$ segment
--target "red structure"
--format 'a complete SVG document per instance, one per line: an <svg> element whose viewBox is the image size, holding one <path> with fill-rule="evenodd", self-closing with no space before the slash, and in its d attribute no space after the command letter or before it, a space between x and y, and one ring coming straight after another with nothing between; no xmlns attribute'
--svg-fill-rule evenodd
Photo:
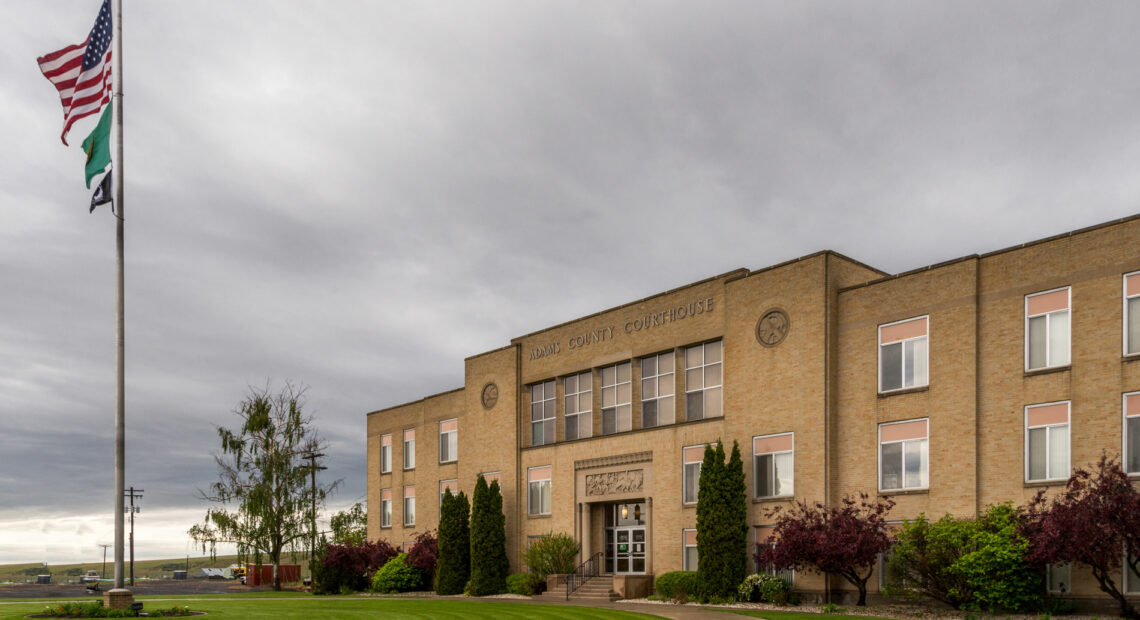
<svg viewBox="0 0 1140 620"><path fill-rule="evenodd" d="M273 581L273 565L259 565L257 566L251 566L246 579L246 584L251 586L268 585L272 585ZM281 578L281 583L293 583L301 581L301 566L298 564L283 564L279 566Z"/></svg>

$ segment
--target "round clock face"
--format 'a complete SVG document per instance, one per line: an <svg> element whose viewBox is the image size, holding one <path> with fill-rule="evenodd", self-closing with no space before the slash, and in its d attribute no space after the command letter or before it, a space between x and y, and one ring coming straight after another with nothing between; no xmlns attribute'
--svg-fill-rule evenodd
<svg viewBox="0 0 1140 620"><path fill-rule="evenodd" d="M495 383L492 382L485 385L482 392L482 403L485 409L491 410L497 402L499 394L498 388Z"/></svg>
<svg viewBox="0 0 1140 620"><path fill-rule="evenodd" d="M776 346L784 340L790 328L790 322L787 313L777 307L765 312L758 321L756 329L756 336L759 343L768 347Z"/></svg>

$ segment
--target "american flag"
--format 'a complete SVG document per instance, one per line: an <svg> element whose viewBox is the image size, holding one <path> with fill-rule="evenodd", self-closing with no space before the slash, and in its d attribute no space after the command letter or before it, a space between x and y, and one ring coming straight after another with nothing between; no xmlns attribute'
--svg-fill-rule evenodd
<svg viewBox="0 0 1140 620"><path fill-rule="evenodd" d="M111 61L112 19L110 0L104 0L95 23L86 41L80 44L70 46L38 58L39 67L46 78L54 84L60 94L64 113L64 125L61 139L66 146L68 132L75 121L98 112L110 100L112 89L112 65Z"/></svg>

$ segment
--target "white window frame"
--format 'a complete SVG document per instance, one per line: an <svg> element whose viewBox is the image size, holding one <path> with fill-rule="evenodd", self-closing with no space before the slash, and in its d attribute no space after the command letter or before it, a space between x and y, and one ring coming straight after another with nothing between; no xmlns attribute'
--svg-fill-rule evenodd
<svg viewBox="0 0 1140 620"><path fill-rule="evenodd" d="M380 527L384 528L392 526L392 497L391 499L392 490L390 487L385 489L381 489L380 500ZM384 499L384 491L388 491L389 496L388 499Z"/></svg>
<svg viewBox="0 0 1140 620"><path fill-rule="evenodd" d="M699 549L697 544L689 545L686 540L688 532L693 532L695 535L697 531L695 528L687 528L682 530L682 570L689 571L694 571L699 570L697 566L690 567L688 549ZM699 551L697 557L697 563L699 567Z"/></svg>
<svg viewBox="0 0 1140 620"><path fill-rule="evenodd" d="M1038 403L1024 407L1023 427L1024 431L1024 481L1033 483L1065 481L1070 477L1072 470L1072 408L1071 401L1066 400L1044 403ZM1049 473L1052 428L1065 427L1068 433L1068 440L1065 471L1063 475L1050 477ZM1046 477L1038 479L1030 478L1030 429L1046 428L1045 449ZM1029 415L1029 410L1034 408L1061 404L1065 404L1068 408L1068 417L1067 422L1041 425L1030 427L1028 419Z"/></svg>
<svg viewBox="0 0 1140 620"><path fill-rule="evenodd" d="M527 491L527 511L529 516L549 515L552 514L552 484L553 470L552 466L536 466L527 468L528 493ZM530 481L530 471L537 469L545 469L550 468L550 478L541 480ZM532 512L532 498L536 492L538 495L538 512Z"/></svg>
<svg viewBox="0 0 1140 620"><path fill-rule="evenodd" d="M528 386L528 392L530 396L530 428L531 432L530 445L534 446L554 444L557 440L556 421L557 398L557 382L554 378L534 383ZM543 436L540 442L535 441L535 426L540 424L543 429ZM541 400L534 400L536 387L543 391ZM543 415L536 420L535 416L535 410L536 404ZM548 426L553 430L548 438L546 430ZM550 406L549 415L547 415L547 402Z"/></svg>
<svg viewBox="0 0 1140 620"><path fill-rule="evenodd" d="M1072 564L1067 562L1065 563L1050 564L1046 566L1046 589L1049 594L1072 594ZM1052 586L1054 579L1054 574L1064 572L1064 586L1060 589L1054 589Z"/></svg>
<svg viewBox="0 0 1140 620"><path fill-rule="evenodd" d="M1122 315L1123 319L1122 332L1122 352L1124 356L1135 355L1140 354L1140 343L1131 343L1129 335L1130 320L1129 301L1132 299L1140 298L1140 293L1129 296L1128 291L1128 278L1131 276L1140 276L1140 271L1136 271L1128 273L1122 275ZM1136 350L1132 350L1134 344ZM1136 320L1140 321L1140 316Z"/></svg>
<svg viewBox="0 0 1140 620"><path fill-rule="evenodd" d="M592 437L593 374L591 370L572 374L562 378L563 387L564 417L564 435L566 440L582 439ZM566 430L570 427L569 422L572 417L575 421L576 433L575 437L570 437ZM574 392L569 391L567 383L570 378L575 378L576 388ZM571 397L574 397L577 404L575 410L571 411L568 402ZM586 388L582 389L585 382Z"/></svg>
<svg viewBox="0 0 1140 620"><path fill-rule="evenodd" d="M877 578L879 592L882 593L887 584L887 567L897 541L897 540L890 545L887 550L878 554L876 570L878 574ZM887 521L882 523L888 531L893 531L902 526L906 522L902 521ZM904 588L906 584L904 579L904 583L900 585Z"/></svg>
<svg viewBox="0 0 1140 620"><path fill-rule="evenodd" d="M692 421L713 418L724 417L724 383L725 351L723 339L718 339L684 348L684 362L686 377L685 421ZM702 406L701 417L693 418L690 414L689 405L689 394L701 393ZM720 407L718 412L714 414L708 414L709 408L707 402L708 393L713 390L720 390ZM721 381L716 384L707 384L707 369L713 366L720 366ZM708 346L715 343L720 347L720 361L708 363L706 352ZM690 367L688 351L699 348L701 352L701 363ZM699 370L702 378L700 387L694 389L688 378L689 372Z"/></svg>
<svg viewBox="0 0 1140 620"><path fill-rule="evenodd" d="M415 445L416 447L415 433L416 429L404 429L402 437L403 443L403 452L402 457L404 470L411 470L415 468L415 460L416 456ZM407 433L409 430L413 432L413 438L409 441L407 438Z"/></svg>
<svg viewBox="0 0 1140 620"><path fill-rule="evenodd" d="M1132 446L1129 441L1129 419L1136 420L1136 424L1140 424L1140 410L1136 411L1130 411L1128 401L1130 397L1140 397L1140 391L1122 394L1122 467L1127 475L1132 476L1136 476L1140 475L1140 467L1134 470L1129 468L1130 462L1130 451L1136 451L1140 459L1140 445ZM1071 420L1071 410L1070 412L1070 422Z"/></svg>
<svg viewBox="0 0 1140 620"><path fill-rule="evenodd" d="M889 393L897 391L926 387L929 383L930 366L929 362L930 354L930 322L929 315L923 315L883 324L878 327L878 393ZM908 358L906 354L907 344L915 342L923 339L926 345L924 352L926 373L921 384L917 381L911 385L906 385L906 370ZM900 365L900 388L883 389L883 351L884 347L897 344L900 348L902 357ZM925 333L921 336L917 336L887 343L883 343L882 336L883 328L919 320L925 320ZM914 360L913 355L910 359L912 365Z"/></svg>
<svg viewBox="0 0 1140 620"><path fill-rule="evenodd" d="M877 485L880 492L901 492L929 490L930 469L930 427L929 418L925 417L881 423L878 426L878 448L877 452L878 464L878 481ZM883 483L883 445L902 443L901 486L896 488L884 488ZM918 486L907 486L906 459L909 445L919 442L925 442L926 446L925 452L926 456L925 464L926 468L926 483ZM884 427L921 421L926 423L926 434L924 438L914 438L899 440L893 440L885 442L882 439L882 432ZM920 480L922 475L920 471Z"/></svg>
<svg viewBox="0 0 1140 620"><path fill-rule="evenodd" d="M790 568L786 569L778 570L771 564L762 565L753 558L753 565L756 573L773 575L782 578L794 587L795 577L795 570ZM760 541L760 534L761 530L772 529L772 526L752 526L754 543L753 546L754 553L758 554L760 546L767 546L774 549L775 543L769 543L766 541Z"/></svg>
<svg viewBox="0 0 1140 620"><path fill-rule="evenodd" d="M393 437L392 433L382 434L380 440L380 474L387 474L391 473L392 467L392 445ZM384 439L386 436L388 440L388 445L384 446Z"/></svg>
<svg viewBox="0 0 1140 620"><path fill-rule="evenodd" d="M439 507L442 508L442 502L448 483L454 483L454 486L458 487L458 480L459 479L450 479L446 480L439 480ZM453 492L453 496L458 496L458 488Z"/></svg>
<svg viewBox="0 0 1140 620"><path fill-rule="evenodd" d="M403 526L415 526L416 511L415 500L416 500L415 491L415 485L405 485L403 488ZM406 491L410 488L413 489L413 495L409 498Z"/></svg>
<svg viewBox="0 0 1140 620"><path fill-rule="evenodd" d="M753 489L753 498L760 499L790 497L794 496L795 460L794 431L752 437L753 451L753 470L754 474ZM778 477L776 473L776 456L785 455L791 455L792 485L785 493L782 488L780 493L771 495L760 495L759 464L759 458L763 456L772 456L773 467L772 471L773 477L769 480L770 488L776 488ZM783 450L760 452L755 452L755 444L757 440L791 436L794 447L790 450Z"/></svg>
<svg viewBox="0 0 1140 620"><path fill-rule="evenodd" d="M676 391L676 355L674 350L653 355L645 356L639 359L642 370L641 382L642 388L642 428L653 428L676 423L677 406ZM645 425L645 406L646 402L654 402L656 407L655 424L651 426ZM661 404L665 401L672 401L672 414L667 422L663 422L661 415ZM654 358L656 366L656 373L647 375L644 372L644 361ZM644 395L646 391L645 386L648 381L656 381L655 396L647 398ZM661 359L669 359L672 363L672 369L665 373L661 372ZM668 381L670 393L666 395L661 395L661 385L663 381Z"/></svg>
<svg viewBox="0 0 1140 620"><path fill-rule="evenodd" d="M438 424L440 440L440 448L439 463L449 463L456 462L458 458L458 443L457 439L458 435L458 418L453 418L446 420L441 420ZM449 422L455 422L456 428L450 431L442 431L443 425ZM444 459L444 448L445 434L447 439L448 458Z"/></svg>
<svg viewBox="0 0 1140 620"><path fill-rule="evenodd" d="M706 446L712 446L715 451L717 442L710 442L708 443L698 444L682 447L682 504L691 506L697 503L699 492L699 483L700 473L703 462L703 458L695 462L685 462L685 451L691 448L700 448L702 455ZM690 465L695 465L697 470L696 483L696 488L692 489L692 501L687 501L686 498L688 491L686 470Z"/></svg>
<svg viewBox="0 0 1140 620"><path fill-rule="evenodd" d="M1071 365L1073 321L1072 294L1071 286L1066 286L1026 295L1024 299L1023 315L1024 327L1024 367L1026 372L1055 368L1062 368ZM1045 365L1037 368L1030 368L1030 318L1046 317L1046 325L1045 330L1046 338ZM1063 363L1053 363L1055 353L1050 345L1051 339L1051 326L1054 316L1062 313L1067 313L1069 322L1068 337L1066 344L1069 360ZM1067 307L1063 310L1056 310L1030 316L1028 307L1030 298L1057 292L1066 290L1068 299Z"/></svg>
<svg viewBox="0 0 1140 620"><path fill-rule="evenodd" d="M626 432L632 430L632 363L627 361L600 368L601 378L601 434L605 435ZM608 411L612 411L614 418L614 430L610 433L606 433L606 416ZM612 369L614 383L606 383L606 373ZM626 367L627 378L623 381L620 375L622 366ZM623 401L622 390L624 386L626 394Z"/></svg>

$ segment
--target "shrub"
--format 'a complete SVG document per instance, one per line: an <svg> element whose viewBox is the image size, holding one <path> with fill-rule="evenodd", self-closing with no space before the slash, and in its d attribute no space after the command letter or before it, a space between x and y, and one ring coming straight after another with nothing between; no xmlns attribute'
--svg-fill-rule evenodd
<svg viewBox="0 0 1140 620"><path fill-rule="evenodd" d="M791 584L776 575L766 574L750 574L739 587L738 593L740 601L751 602L765 602L780 605L785 605L789 603L789 595L791 591Z"/></svg>
<svg viewBox="0 0 1140 620"><path fill-rule="evenodd" d="M422 583L430 589L436 572L437 561L439 556L437 539L433 531L428 531L417 536L412 547L407 551L407 558L408 564L421 570L423 574Z"/></svg>
<svg viewBox="0 0 1140 620"><path fill-rule="evenodd" d="M319 547L311 566L314 594L338 594L346 588L352 591L360 591L368 589L370 575L397 555L397 550L385 541L377 541L351 545L330 544Z"/></svg>
<svg viewBox="0 0 1140 620"><path fill-rule="evenodd" d="M544 583L543 578L533 573L517 573L509 575L506 579L506 585L507 591L511 593L530 596L539 592L540 584Z"/></svg>
<svg viewBox="0 0 1140 620"><path fill-rule="evenodd" d="M462 594L470 576L470 534L469 515L470 509L466 495L462 491L456 496L452 495L450 490L446 490L441 505L438 545L439 556L435 586L436 593L443 595Z"/></svg>
<svg viewBox="0 0 1140 620"><path fill-rule="evenodd" d="M509 562L506 555L505 517L502 511L502 498L497 480L488 485L480 474L473 495L470 533L471 545L471 571L470 580L467 590L472 596L483 596L501 593L505 588L505 579L509 570Z"/></svg>
<svg viewBox="0 0 1140 620"><path fill-rule="evenodd" d="M401 553L389 561L375 573L372 579L371 588L373 592L382 593L404 592L418 589L423 583L423 574L420 569L409 564L405 553Z"/></svg>
<svg viewBox="0 0 1140 620"><path fill-rule="evenodd" d="M737 588L746 575L747 553L747 494L742 461L738 444L734 441L730 460L725 464L725 453L722 443L718 441L714 450L711 444L706 446L698 487L697 524L698 569L707 595L728 598L734 597Z"/></svg>
<svg viewBox="0 0 1140 620"><path fill-rule="evenodd" d="M700 574L696 571L675 571L662 574L655 581L655 588L658 595L664 599L679 602L686 602L691 599L701 599L705 593Z"/></svg>
<svg viewBox="0 0 1140 620"><path fill-rule="evenodd" d="M580 548L579 543L567 534L561 533L548 535L532 542L523 556L530 572L544 579L550 574L567 574L573 572L576 567L576 558Z"/></svg>

